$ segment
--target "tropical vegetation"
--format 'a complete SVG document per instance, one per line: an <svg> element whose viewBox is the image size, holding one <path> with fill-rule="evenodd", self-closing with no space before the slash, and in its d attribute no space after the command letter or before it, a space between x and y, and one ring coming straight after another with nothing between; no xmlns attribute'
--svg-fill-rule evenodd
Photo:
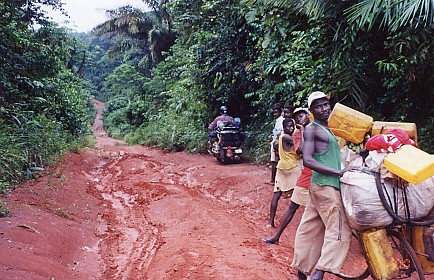
<svg viewBox="0 0 434 280"><path fill-rule="evenodd" d="M37 1L18 0L16 1L0 1L0 31L2 38L0 46L0 193L6 193L23 180L33 177L35 173L56 160L68 149L77 149L90 131L89 121L91 117L90 94L87 84L81 78L86 56L86 48L65 30L57 27L50 22L41 10L41 4L48 4L60 10L60 1L37 0Z"/></svg>
<svg viewBox="0 0 434 280"><path fill-rule="evenodd" d="M227 105L231 113L240 116L249 135L248 149L255 160L265 158L267 146L265 140L272 124L270 109L274 104L304 106L309 92L320 90L330 93L334 102L340 102L371 115L377 120L415 122L419 128L420 147L433 152L433 88L433 5L431 1L381 1L369 0L357 1L293 0L191 1L177 0L170 1L144 1L155 9L142 15L142 21L150 22L146 18L154 18L153 32L162 28L160 40L169 34L177 40L165 39L165 44L170 47L161 52L157 63L150 63L149 55L141 56L142 61L133 61L132 55L125 56L123 61L104 82L106 86L101 92L109 103L106 126L113 135L126 138L130 142L157 146L171 150L203 151L206 137L205 123L217 115L221 104ZM115 17L96 27L94 34L100 36L113 34L118 29L121 43L138 37L124 32L125 28L103 30L109 23L118 21L126 24L125 18L132 18L119 9ZM140 48L131 47L122 54L141 51L149 54L152 45L148 37L140 41L144 44ZM128 76L139 83L122 90Z"/></svg>
<svg viewBox="0 0 434 280"><path fill-rule="evenodd" d="M248 136L246 149L251 160L257 162L266 161L268 157L267 137L273 125L270 109L274 104L304 106L311 91L320 90L331 94L333 102L340 102L372 116L377 120L412 122L418 125L419 147L434 154L434 92L433 3L429 0L351 0L347 1L321 0L143 0L151 8L145 11L129 6L107 11L107 20L95 27L91 33L74 33L49 22L40 8L40 3L62 9L59 0L1 1L0 29L3 35L1 44L0 97L0 158L1 172L0 182L6 191L10 185L26 177L31 168L46 165L51 159L50 155L60 155L66 150L71 139L79 138L89 132L91 96L107 103L104 115L105 128L113 137L122 138L132 144L143 144L171 151L205 152L207 133L206 124L216 116L221 105L227 105L230 114L240 117Z"/></svg>

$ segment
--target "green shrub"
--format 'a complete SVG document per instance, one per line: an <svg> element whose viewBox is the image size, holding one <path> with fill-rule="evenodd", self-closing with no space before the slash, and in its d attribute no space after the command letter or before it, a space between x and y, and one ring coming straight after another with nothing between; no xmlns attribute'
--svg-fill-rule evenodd
<svg viewBox="0 0 434 280"><path fill-rule="evenodd" d="M0 130L0 193L8 193L11 186L15 186L17 184L26 177L25 169L27 162L28 158L27 145L23 138L18 136L18 131L7 127L1 127Z"/></svg>
<svg viewBox="0 0 434 280"><path fill-rule="evenodd" d="M50 121L44 116L21 115L20 127L16 126L2 126L0 129L0 193L8 193L10 189L16 186L24 180L32 178L32 169L44 167L54 164L63 155L69 150L78 151L80 147L92 145L92 137L84 135L78 136L68 131L64 130L62 124Z"/></svg>
<svg viewBox="0 0 434 280"><path fill-rule="evenodd" d="M129 108L125 107L104 114L105 118L104 119L104 125L106 130L109 134L112 137L118 139L122 139L125 135L127 133L133 129L133 128L130 123L128 117L128 109Z"/></svg>

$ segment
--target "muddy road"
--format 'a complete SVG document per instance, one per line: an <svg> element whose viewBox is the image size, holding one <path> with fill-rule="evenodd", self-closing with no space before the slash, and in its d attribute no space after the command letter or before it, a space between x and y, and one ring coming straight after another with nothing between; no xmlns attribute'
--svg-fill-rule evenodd
<svg viewBox="0 0 434 280"><path fill-rule="evenodd" d="M84 149L79 153L69 153L54 167L46 170L33 179L3 198L12 214L0 219L0 279L295 279L295 272L288 267L292 261L295 231L304 209L300 209L284 233L278 245L268 245L262 242L262 238L271 236L275 231L266 227L273 187L263 183L271 176L268 166L247 164L221 165L210 155L192 155L184 153L168 153L140 146L128 146L123 142L109 138L102 128L101 113L104 107L103 103L96 101L98 112L93 128L97 140L96 147ZM363 265L355 242L344 270L349 271ZM276 219L277 224L290 201L281 198ZM328 274L325 279L338 279Z"/></svg>

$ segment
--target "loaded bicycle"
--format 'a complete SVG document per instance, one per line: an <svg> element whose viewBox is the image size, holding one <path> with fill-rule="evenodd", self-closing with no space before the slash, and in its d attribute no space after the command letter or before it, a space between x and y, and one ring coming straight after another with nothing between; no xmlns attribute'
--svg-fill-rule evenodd
<svg viewBox="0 0 434 280"><path fill-rule="evenodd" d="M434 218L415 219L411 218L409 203L409 192L403 181L399 179L392 180L393 184L386 186L379 173L370 172L375 178L376 190L383 206L387 213L393 220L389 225L382 227L363 230L357 229L353 230L353 235L358 241L363 255L366 261L366 269L356 275L351 276L342 274L335 275L342 279L351 280L365 279L370 276L374 279L414 279L425 280L425 274L434 274L434 260L432 244L428 244L423 239L423 232L429 229L432 233L434 229L428 227L434 224Z"/></svg>

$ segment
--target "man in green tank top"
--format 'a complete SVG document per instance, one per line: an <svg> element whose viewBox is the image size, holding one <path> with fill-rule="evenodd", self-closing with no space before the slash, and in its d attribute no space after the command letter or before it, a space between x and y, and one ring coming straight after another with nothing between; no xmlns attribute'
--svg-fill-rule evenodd
<svg viewBox="0 0 434 280"><path fill-rule="evenodd" d="M310 201L306 208L296 234L294 253L294 257L291 267L298 270L297 279L307 279L307 275L311 274L310 280L322 280L325 272L339 273L348 251L351 238L351 230L346 219L340 194L340 178L344 173L355 169L355 167L348 167L341 170L341 157L339 143L328 127L328 119L331 112L331 107L327 95L322 92L313 92L308 99L308 106L314 117L314 121L307 126L304 131L303 164L314 171L311 180L311 184L309 189ZM311 273L316 265L316 270Z"/></svg>

